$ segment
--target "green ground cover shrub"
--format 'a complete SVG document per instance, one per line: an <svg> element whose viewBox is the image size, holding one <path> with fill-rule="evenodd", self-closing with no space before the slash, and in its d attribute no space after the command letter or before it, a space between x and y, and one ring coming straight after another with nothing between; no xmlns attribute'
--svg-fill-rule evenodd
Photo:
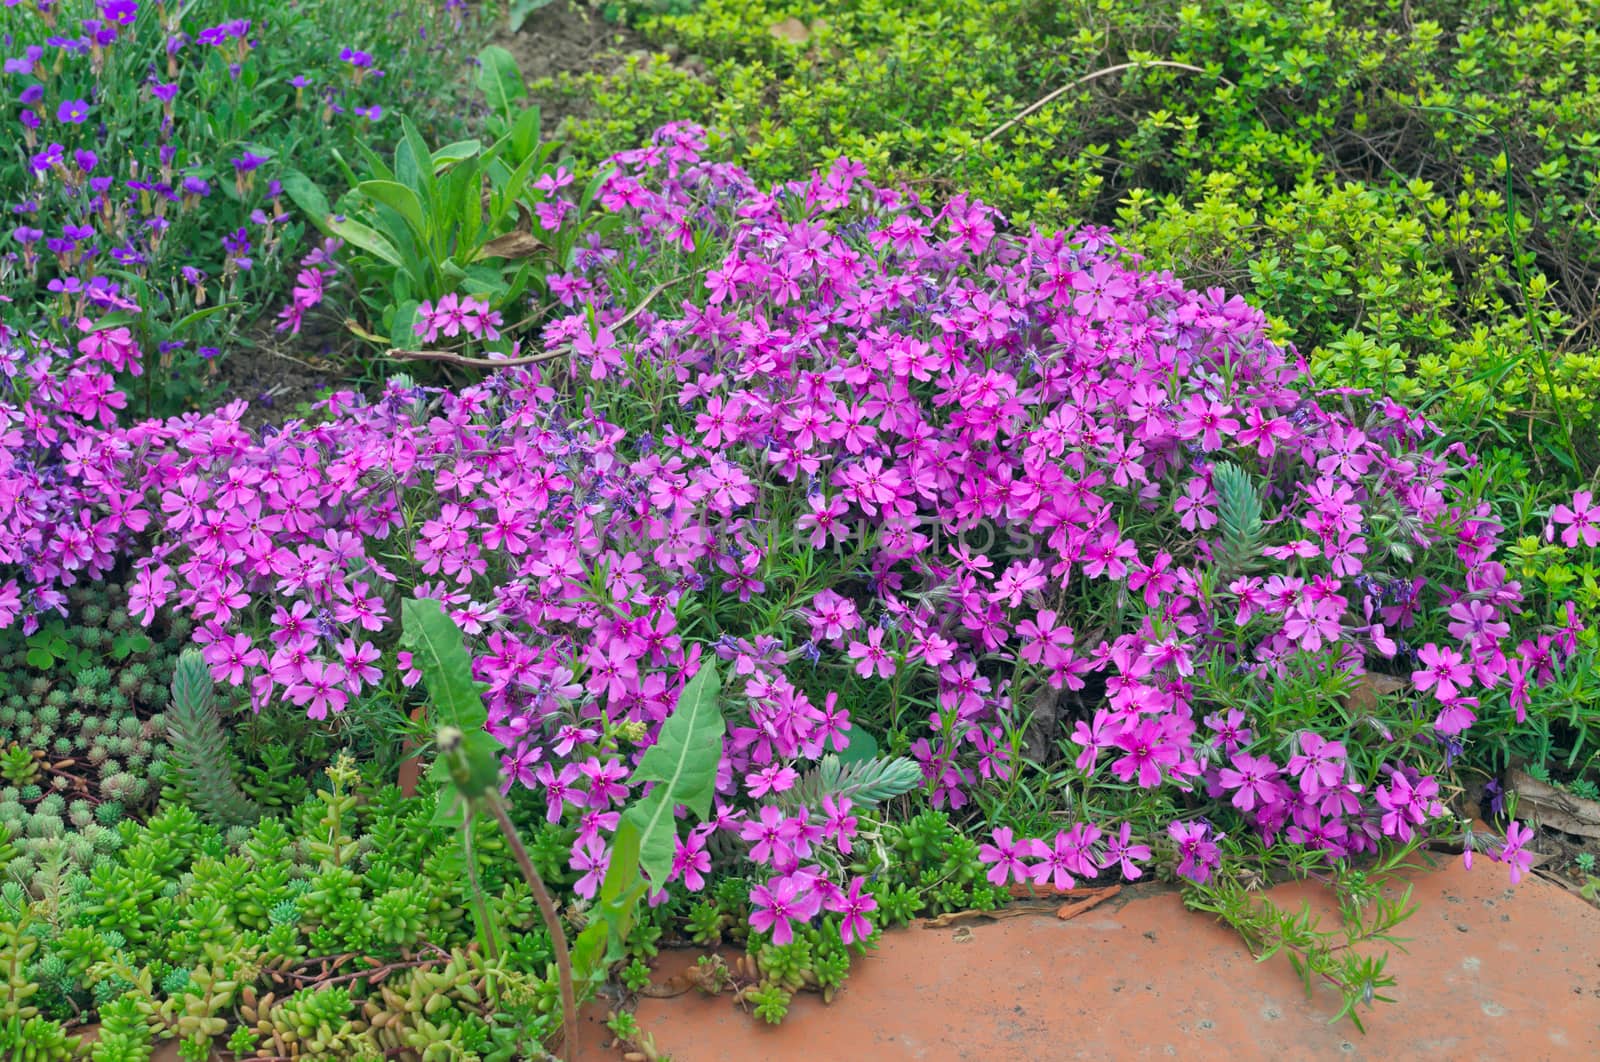
<svg viewBox="0 0 1600 1062"><path fill-rule="evenodd" d="M1247 295L1271 317L1276 338L1295 342L1323 384L1372 387L1422 408L1463 438L1492 438L1562 464L1594 466L1600 377L1597 253L1600 249L1600 85L1594 74L1600 43L1590 4L1559 0L1512 7L1490 0L1125 3L1104 0L760 2L709 0L690 12L635 19L652 43L703 59L707 67L632 56L619 71L535 86L542 93L583 99L589 113L567 126L574 147L591 161L632 146L663 120L692 119L725 133L720 149L765 182L786 179L842 155L865 162L871 175L935 195L961 191L999 207L1016 221L1052 228L1087 222L1109 225L1153 266Z"/></svg>

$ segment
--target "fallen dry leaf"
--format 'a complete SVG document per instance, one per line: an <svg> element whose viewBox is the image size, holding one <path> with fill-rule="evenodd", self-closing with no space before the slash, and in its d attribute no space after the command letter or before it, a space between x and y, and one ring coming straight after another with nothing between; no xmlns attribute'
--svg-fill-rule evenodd
<svg viewBox="0 0 1600 1062"><path fill-rule="evenodd" d="M1345 709L1356 712L1373 712L1379 705L1380 699L1403 689L1409 685L1408 680L1386 675L1368 672L1357 678L1345 700Z"/></svg>
<svg viewBox="0 0 1600 1062"><path fill-rule="evenodd" d="M541 241L527 232L514 231L497 237L484 244L479 250L477 258L495 257L511 260L525 259L531 257L544 247Z"/></svg>
<svg viewBox="0 0 1600 1062"><path fill-rule="evenodd" d="M798 45L805 44L810 38L811 34L806 24L792 16L769 27L769 33L776 38Z"/></svg>

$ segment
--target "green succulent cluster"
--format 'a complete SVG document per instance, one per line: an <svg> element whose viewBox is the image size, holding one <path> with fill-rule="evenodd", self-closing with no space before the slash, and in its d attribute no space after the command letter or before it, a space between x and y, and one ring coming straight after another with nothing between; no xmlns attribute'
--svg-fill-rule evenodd
<svg viewBox="0 0 1600 1062"><path fill-rule="evenodd" d="M218 829L184 804L165 803L146 825L123 821L112 831L120 842L83 869L63 869L36 894L9 882L0 897L0 1058L145 1059L160 1041L175 1041L185 1059L204 1059L225 1048L236 1057L464 1060L540 1057L539 1042L560 1024L551 948L531 899L492 822L475 830L469 869L457 826L436 821L434 801L404 798L394 786L366 793L350 761L343 759L328 771L329 783L297 809L244 826ZM492 960L478 948L469 890L474 879L507 939ZM97 1044L79 1044L69 1035L71 1023L97 1011L103 1029Z"/></svg>
<svg viewBox="0 0 1600 1062"><path fill-rule="evenodd" d="M1591 75L1600 52L1588 0L1547 0L1510 6L1498 0L1191 0L1180 5L1137 0L706 0L691 10L633 19L657 52L634 54L607 71L535 84L538 96L576 100L566 131L578 156L594 161L635 146L665 121L696 121L715 131L715 147L763 183L794 179L840 155L864 162L874 180L903 181L932 199L962 193L998 206L1020 225L1108 224L1153 266L1245 296L1302 350L1321 384L1377 387L1429 411L1464 436L1494 436L1532 446L1594 458L1592 428L1600 411L1600 256L1600 86Z"/></svg>
<svg viewBox="0 0 1600 1062"><path fill-rule="evenodd" d="M124 597L119 583L74 587L67 596L70 621L54 618L29 636L14 628L0 632L0 862L6 877L40 888L44 879L71 869L86 869L98 856L114 851L121 841L115 827L127 815L152 806L170 775L162 710L177 653L191 632L182 620L155 631L143 631L124 608L107 605Z"/></svg>

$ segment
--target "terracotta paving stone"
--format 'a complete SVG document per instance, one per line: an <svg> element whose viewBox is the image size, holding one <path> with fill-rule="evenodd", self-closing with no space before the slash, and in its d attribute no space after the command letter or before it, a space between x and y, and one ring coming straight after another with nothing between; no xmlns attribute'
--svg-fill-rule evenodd
<svg viewBox="0 0 1600 1062"><path fill-rule="evenodd" d="M785 1024L769 1029L724 997L709 999L697 994L640 1001L636 1016L660 1049L679 1062L877 1060L1119 1059L1123 1058L1556 1060L1600 1058L1600 911L1532 876L1512 892L1504 868L1484 861L1470 873L1456 863L1412 876L1420 910L1397 931L1408 940L1406 953L1392 953L1389 969L1400 981L1387 993L1397 1001L1363 1011L1366 1036L1346 1022L1328 1024L1339 1005L1332 988L1320 988L1309 1001L1284 956L1257 964L1233 932L1202 913L1186 911L1175 892L1146 893L1122 904L1107 903L1066 922L1045 914L938 929L911 927L886 934L878 954L856 962L844 989L828 1008L812 992L798 996ZM601 1048L603 1030L590 1026L585 1058L616 1058ZM662 977L693 957L679 952L664 959ZM1279 899L1296 904L1315 892L1280 892Z"/></svg>

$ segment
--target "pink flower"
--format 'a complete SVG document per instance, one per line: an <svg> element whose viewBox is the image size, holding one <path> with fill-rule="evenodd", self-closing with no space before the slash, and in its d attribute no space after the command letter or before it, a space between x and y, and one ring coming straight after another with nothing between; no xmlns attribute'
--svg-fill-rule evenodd
<svg viewBox="0 0 1600 1062"><path fill-rule="evenodd" d="M751 927L762 932L770 931L773 943L782 946L794 940L791 921L808 922L821 909L821 900L812 889L805 887L793 874L769 880L767 885L757 886L751 890L750 899L754 908L749 917Z"/></svg>
<svg viewBox="0 0 1600 1062"><path fill-rule="evenodd" d="M711 867L710 853L706 851L704 838L696 832L690 831L687 841L680 837L675 839L675 848L670 880L681 879L689 891L698 892L705 886L704 874L710 873Z"/></svg>
<svg viewBox="0 0 1600 1062"><path fill-rule="evenodd" d="M1553 507L1550 514L1551 523L1546 532L1546 540L1554 540L1556 526L1566 525L1560 534L1564 545L1570 548L1576 547L1580 541L1589 548L1600 547L1600 504L1595 504L1592 491L1582 490L1575 493L1571 505L1558 504Z"/></svg>
<svg viewBox="0 0 1600 1062"><path fill-rule="evenodd" d="M299 681L288 686L287 695L292 702L306 708L307 716L312 719L325 719L330 712L336 714L343 711L348 700L348 693L342 688L347 676L342 666L310 658L299 667Z"/></svg>
<svg viewBox="0 0 1600 1062"><path fill-rule="evenodd" d="M1347 751L1342 743L1328 740L1313 731L1302 731L1297 737L1299 752L1290 757L1287 765L1288 773L1297 778L1301 791L1308 797L1315 797L1324 789L1336 786L1343 780Z"/></svg>
<svg viewBox="0 0 1600 1062"><path fill-rule="evenodd" d="M609 868L610 856L603 839L594 834L580 840L573 850L569 864L573 869L583 872L573 887L575 894L591 900L598 891Z"/></svg>
<svg viewBox="0 0 1600 1062"><path fill-rule="evenodd" d="M1413 672L1412 679L1418 690L1433 690L1435 696L1442 702L1451 700L1461 688L1471 681L1471 670L1460 653L1447 647L1442 648L1429 641L1418 652L1418 658L1425 666Z"/></svg>
<svg viewBox="0 0 1600 1062"><path fill-rule="evenodd" d="M1125 822L1120 825L1119 832L1108 840L1106 851L1100 865L1101 869L1118 868L1125 880L1133 881L1142 876L1142 870L1133 864L1137 861L1149 860L1152 850L1146 845L1131 843L1131 825Z"/></svg>
<svg viewBox="0 0 1600 1062"><path fill-rule="evenodd" d="M851 880L847 891L836 897L827 905L827 909L842 916L840 923L841 940L847 945L859 942L865 943L872 935L873 929L865 915L877 909L876 901L872 895L862 891L865 879L861 877L856 877Z"/></svg>
<svg viewBox="0 0 1600 1062"><path fill-rule="evenodd" d="M1505 841L1496 858L1508 864L1510 881L1514 885L1518 884L1523 876L1532 866L1533 853L1525 849L1525 844L1534 837L1534 830L1513 820L1506 828Z"/></svg>
<svg viewBox="0 0 1600 1062"><path fill-rule="evenodd" d="M1220 863L1220 850L1210 834L1211 827L1203 822L1171 822L1168 827L1168 833L1177 845L1180 859L1177 874L1203 885Z"/></svg>
<svg viewBox="0 0 1600 1062"><path fill-rule="evenodd" d="M1005 826L992 830L993 844L982 844L979 849L979 862L992 865L986 876L987 880L996 887L1003 886L1010 880L1021 882L1028 880L1033 869L1022 860L1045 854L1044 848L1038 841L1031 839L1013 840L1013 831Z"/></svg>
<svg viewBox="0 0 1600 1062"><path fill-rule="evenodd" d="M848 655L859 662L854 669L862 678L871 678L875 673L882 678L891 677L895 671L894 657L882 644L884 631L880 628L875 627L868 631L866 642L856 641L850 643L848 647Z"/></svg>
<svg viewBox="0 0 1600 1062"><path fill-rule="evenodd" d="M1263 806L1279 802L1283 796L1281 784L1277 780L1280 771L1270 759L1238 753L1233 756L1231 766L1221 768L1220 781L1224 789L1235 790L1231 803L1242 811L1252 811L1258 804Z"/></svg>

